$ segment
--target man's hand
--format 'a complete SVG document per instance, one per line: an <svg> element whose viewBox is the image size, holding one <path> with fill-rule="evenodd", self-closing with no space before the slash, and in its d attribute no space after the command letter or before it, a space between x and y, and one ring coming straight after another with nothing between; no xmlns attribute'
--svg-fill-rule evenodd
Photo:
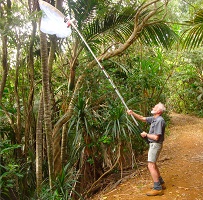
<svg viewBox="0 0 203 200"><path fill-rule="evenodd" d="M146 132L142 132L141 135L141 137L145 138L146 136L147 138L147 133Z"/></svg>
<svg viewBox="0 0 203 200"><path fill-rule="evenodd" d="M146 122L146 117L144 117L136 113L131 110L127 110L127 114L130 115L131 115L137 119L141 121Z"/></svg>
<svg viewBox="0 0 203 200"><path fill-rule="evenodd" d="M127 113L130 115L134 114L133 113L133 111L131 110L127 110Z"/></svg>

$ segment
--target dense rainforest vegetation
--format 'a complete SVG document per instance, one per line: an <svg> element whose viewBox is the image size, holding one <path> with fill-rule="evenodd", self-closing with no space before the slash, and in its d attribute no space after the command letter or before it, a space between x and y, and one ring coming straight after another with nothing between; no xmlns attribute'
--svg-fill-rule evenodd
<svg viewBox="0 0 203 200"><path fill-rule="evenodd" d="M0 0L0 32L1 36L0 65L0 174L0 199L25 200L37 199L46 200L86 199L106 185L104 179L111 173L119 173L128 168L136 168L135 163L136 157L145 150L146 144L139 136L139 130L133 120L126 114L126 110L112 86L106 78L101 70L77 33L73 28L70 37L62 39L52 35L45 34L39 30L42 13L39 7L38 0ZM203 28L203 0L137 0L133 1L125 0L49 0L48 2L70 18L75 18L75 24L100 62L110 76L129 108L145 116L149 115L151 109L154 104L161 102L167 106L165 117L169 123L169 111L203 116L203 54L202 50ZM146 130L145 124L140 124L143 130Z"/></svg>

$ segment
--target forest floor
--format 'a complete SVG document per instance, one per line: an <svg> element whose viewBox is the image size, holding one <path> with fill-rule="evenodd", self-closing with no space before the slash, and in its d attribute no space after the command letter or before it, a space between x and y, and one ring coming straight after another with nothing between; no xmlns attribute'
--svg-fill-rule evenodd
<svg viewBox="0 0 203 200"><path fill-rule="evenodd" d="M198 118L193 116L171 113L171 123L169 129L169 134L165 140L162 152L159 158L158 164L161 174L165 181L166 185L166 189L163 196L149 197L144 194L152 187L152 182L147 167L147 162L145 162L147 154L144 154L144 162L138 160L139 167L138 170L131 171L131 175L124 178L113 188L107 189L98 193L98 194L91 198L91 200L157 200L155 199L164 200L203 200L203 118Z"/></svg>

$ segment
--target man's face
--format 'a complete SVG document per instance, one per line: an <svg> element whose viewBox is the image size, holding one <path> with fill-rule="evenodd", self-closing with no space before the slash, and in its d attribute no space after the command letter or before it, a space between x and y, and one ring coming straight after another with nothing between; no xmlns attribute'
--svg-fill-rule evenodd
<svg viewBox="0 0 203 200"><path fill-rule="evenodd" d="M158 105L155 105L152 110L151 112L153 115L161 113L160 112Z"/></svg>

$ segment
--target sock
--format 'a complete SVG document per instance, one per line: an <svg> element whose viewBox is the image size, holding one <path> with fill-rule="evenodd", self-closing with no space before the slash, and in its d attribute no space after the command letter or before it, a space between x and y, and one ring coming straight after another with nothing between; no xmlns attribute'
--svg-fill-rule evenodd
<svg viewBox="0 0 203 200"><path fill-rule="evenodd" d="M164 182L163 178L160 176L159 179L160 184L163 184Z"/></svg>
<svg viewBox="0 0 203 200"><path fill-rule="evenodd" d="M162 186L161 186L160 182L154 182L154 189L157 190L162 190Z"/></svg>

